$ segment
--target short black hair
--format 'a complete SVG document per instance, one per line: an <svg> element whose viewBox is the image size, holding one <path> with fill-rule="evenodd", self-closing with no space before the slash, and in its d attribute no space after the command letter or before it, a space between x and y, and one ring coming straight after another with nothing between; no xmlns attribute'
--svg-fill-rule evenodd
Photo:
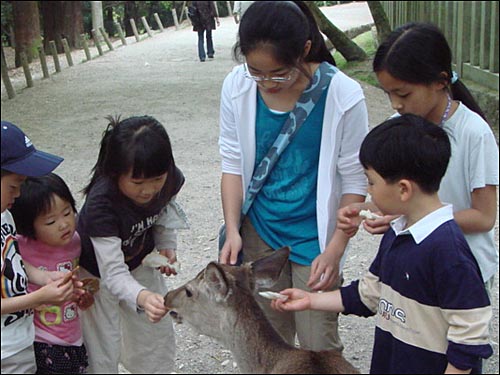
<svg viewBox="0 0 500 375"><path fill-rule="evenodd" d="M364 140L360 148L359 159L365 169L371 168L389 183L393 183L401 179L408 179L414 181L424 193L432 194L439 190L440 182L446 171L451 154L451 147L447 133L440 127L418 116L409 113L389 119L372 129Z"/></svg>
<svg viewBox="0 0 500 375"><path fill-rule="evenodd" d="M49 211L54 201L54 194L71 205L72 209L76 213L76 208L75 201L67 185L62 178L54 173L49 174L41 177L28 177L21 187L21 194L15 201L10 210L16 224L17 233L30 238L36 239L34 224L35 219L40 215Z"/></svg>

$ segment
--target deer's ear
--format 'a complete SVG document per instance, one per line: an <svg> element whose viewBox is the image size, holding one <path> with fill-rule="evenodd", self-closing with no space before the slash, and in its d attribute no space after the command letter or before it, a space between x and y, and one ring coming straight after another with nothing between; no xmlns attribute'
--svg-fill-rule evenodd
<svg viewBox="0 0 500 375"><path fill-rule="evenodd" d="M275 252L271 255L253 262L251 265L255 288L255 291L265 288L271 288L278 280L282 270L286 264L289 258L290 248L287 246L274 251Z"/></svg>
<svg viewBox="0 0 500 375"><path fill-rule="evenodd" d="M228 286L228 282L226 278L222 269L215 263L211 262L205 269L204 278L210 290L210 291L214 292L215 296L223 298L228 294L229 287Z"/></svg>

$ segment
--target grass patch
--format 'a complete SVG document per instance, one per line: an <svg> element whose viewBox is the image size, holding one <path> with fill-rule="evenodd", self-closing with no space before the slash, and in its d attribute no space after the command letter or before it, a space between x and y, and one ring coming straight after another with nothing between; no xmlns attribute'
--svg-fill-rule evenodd
<svg viewBox="0 0 500 375"><path fill-rule="evenodd" d="M368 57L368 59L364 61L356 61L348 62L337 50L333 55L339 69L352 78L356 79L377 87L380 87L375 75L372 70L372 63L376 50L376 46L371 30L358 36L353 40L358 46L364 50Z"/></svg>

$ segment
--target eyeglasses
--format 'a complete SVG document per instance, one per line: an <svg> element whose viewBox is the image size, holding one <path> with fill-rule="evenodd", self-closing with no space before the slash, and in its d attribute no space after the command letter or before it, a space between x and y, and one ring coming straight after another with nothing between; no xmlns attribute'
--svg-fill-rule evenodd
<svg viewBox="0 0 500 375"><path fill-rule="evenodd" d="M267 78L268 77L252 75L250 72L248 67L246 63L244 64L245 72L245 77L249 79L251 79L258 83L264 82L265 81L269 81L277 83L282 83L290 81L292 79L292 75L295 70L293 67L287 75L271 77Z"/></svg>

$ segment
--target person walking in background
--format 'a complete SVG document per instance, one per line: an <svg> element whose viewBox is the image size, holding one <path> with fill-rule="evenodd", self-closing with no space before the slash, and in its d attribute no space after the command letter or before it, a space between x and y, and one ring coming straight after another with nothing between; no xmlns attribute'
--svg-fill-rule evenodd
<svg viewBox="0 0 500 375"><path fill-rule="evenodd" d="M223 210L226 227L226 239L220 254L220 262L234 265L241 250L245 262L262 258L281 246L291 246L290 260L275 288L294 286L303 289L319 291L336 289L341 285L341 272L348 240L346 235L335 228L337 207L365 200L367 183L358 156L359 147L368 130L368 116L363 92L360 85L337 69L312 14L306 4L300 1L256 1L249 7L240 23L237 43L233 52L237 60L247 62L234 68L225 79L221 93L219 146L222 159L221 189ZM278 333L293 346L297 334L301 347L312 350L343 349L338 332L338 313L304 312L283 316L270 309L269 304L256 294L257 300ZM240 224L242 207L254 171L268 151L305 91L324 76L331 78L309 115L277 162L244 219Z"/></svg>
<svg viewBox="0 0 500 375"><path fill-rule="evenodd" d="M27 178L21 188L21 194L12 207L11 212L17 225L19 249L24 260L38 268L50 271L73 271L78 264L81 251L80 237L76 231L76 210L75 201L68 187L62 178L52 173L45 176ZM80 300L68 301L61 305L46 304L36 309L34 318L35 326L35 340L34 344L37 372L41 374L76 374L85 373L88 365L87 353L83 340L79 314ZM32 293L41 287L30 282L27 290Z"/></svg>
<svg viewBox="0 0 500 375"><path fill-rule="evenodd" d="M214 58L215 51L214 50L212 35L212 30L216 30L216 22L219 27L220 23L215 6L214 1L193 1L192 5L196 10L199 21L193 24L193 31L198 32L198 55L201 62L205 62L207 55L210 59ZM207 43L206 50L204 44L205 34Z"/></svg>
<svg viewBox="0 0 500 375"><path fill-rule="evenodd" d="M450 140L445 130L418 116L406 114L386 121L372 129L363 142L359 156L369 181L368 192L381 212L388 215L403 215L392 222L382 239L376 256L364 277L337 291L319 294L291 288L280 292L289 297L286 301L276 300L270 304L280 311L300 311L307 309L334 311L366 317L376 316L376 325L370 372L376 374L454 374L481 374L481 359L490 357L493 351L489 341L488 324L492 316L491 304L485 289L479 267L453 215L453 208L439 199L438 190L449 163L451 151Z"/></svg>

